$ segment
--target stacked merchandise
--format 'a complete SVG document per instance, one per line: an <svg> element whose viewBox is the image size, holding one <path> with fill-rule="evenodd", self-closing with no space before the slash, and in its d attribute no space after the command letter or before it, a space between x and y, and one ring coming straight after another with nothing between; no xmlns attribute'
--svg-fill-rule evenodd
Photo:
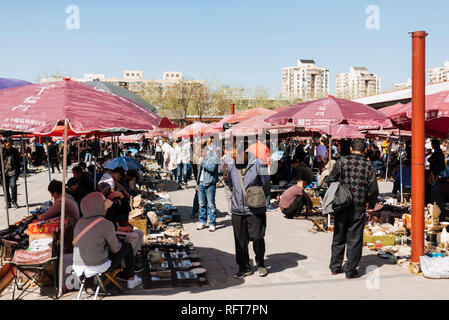
<svg viewBox="0 0 449 320"><path fill-rule="evenodd" d="M165 190L165 184L159 184L155 187L153 183L153 188L148 188L140 193L142 194L132 199L132 210L130 214L130 223L144 232L145 236L140 252L142 261L144 265L143 282L144 289L164 287L173 287L199 285L208 281L205 277L206 270L202 268L199 259L199 255L189 238L189 234L185 232L182 226L180 216L177 209L173 204L168 194Z"/></svg>

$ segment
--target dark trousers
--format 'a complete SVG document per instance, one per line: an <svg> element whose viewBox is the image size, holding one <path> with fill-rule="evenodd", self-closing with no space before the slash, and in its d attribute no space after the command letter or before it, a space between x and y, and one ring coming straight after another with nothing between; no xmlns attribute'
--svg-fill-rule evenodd
<svg viewBox="0 0 449 320"><path fill-rule="evenodd" d="M265 242L264 238L266 227L266 213L247 216L232 214L232 222L234 233L236 260L240 271L246 271L251 269L249 262L249 252L248 247L249 241L253 241L253 248L255 255L255 259L258 267L264 267Z"/></svg>
<svg viewBox="0 0 449 320"><path fill-rule="evenodd" d="M344 257L345 248L346 246L346 251L347 263L344 271L348 274L356 271L362 255L363 241L363 234L366 218L365 210L352 208L348 210L334 215L334 230L332 246L332 255L330 265L331 272L337 271L342 266Z"/></svg>
<svg viewBox="0 0 449 320"><path fill-rule="evenodd" d="M157 162L161 169L162 167L163 169L163 157L162 152L156 152L156 156L155 154L156 160Z"/></svg>
<svg viewBox="0 0 449 320"><path fill-rule="evenodd" d="M59 163L58 159L50 159L50 164L52 172L53 173L55 173L54 167L56 167L58 171L59 172L60 172Z"/></svg>
<svg viewBox="0 0 449 320"><path fill-rule="evenodd" d="M124 276L128 278L128 279L134 277L135 273L135 263L133 249L131 244L124 242L119 252L115 253L110 252L109 257L111 260L111 265L107 272L112 271L119 267L123 259L125 259L125 268L123 272Z"/></svg>
<svg viewBox="0 0 449 320"><path fill-rule="evenodd" d="M302 196L298 196L290 206L289 208L283 209L282 210L283 214L288 218L293 218L293 217L298 215L301 214L302 210L304 206L303 198Z"/></svg>
<svg viewBox="0 0 449 320"><path fill-rule="evenodd" d="M8 176L8 174L7 173L5 178L6 180L5 186L6 192L6 194L8 204L15 203L17 202L17 176ZM10 191L11 189L11 193Z"/></svg>

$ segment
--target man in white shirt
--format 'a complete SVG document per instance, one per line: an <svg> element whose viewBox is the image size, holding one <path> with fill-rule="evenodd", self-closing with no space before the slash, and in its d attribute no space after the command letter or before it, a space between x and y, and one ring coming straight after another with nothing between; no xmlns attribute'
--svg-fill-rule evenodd
<svg viewBox="0 0 449 320"><path fill-rule="evenodd" d="M185 139L180 142L181 152L181 163L182 169L181 169L178 165L178 175L179 183L183 182L181 181L183 176L184 181L184 185L188 188L188 184L187 183L190 177L190 174L192 166L192 152L191 148L190 141L186 139ZM180 169L182 172L182 178L181 176Z"/></svg>
<svg viewBox="0 0 449 320"><path fill-rule="evenodd" d="M155 157L158 164L161 169L163 168L163 163L164 163L163 159L162 144L162 140L158 139L160 140L155 141Z"/></svg>
<svg viewBox="0 0 449 320"><path fill-rule="evenodd" d="M162 146L162 149L164 161L164 167L168 172L170 176L170 180L176 180L176 171L177 169L176 156L174 148L168 143L168 139L167 137L163 137L164 142Z"/></svg>

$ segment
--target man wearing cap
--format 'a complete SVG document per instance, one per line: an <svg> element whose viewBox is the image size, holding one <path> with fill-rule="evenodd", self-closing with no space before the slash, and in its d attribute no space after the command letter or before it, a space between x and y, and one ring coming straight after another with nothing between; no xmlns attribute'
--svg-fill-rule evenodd
<svg viewBox="0 0 449 320"><path fill-rule="evenodd" d="M6 140L6 147L3 151L3 157L5 165L5 187L7 200L8 204L8 208L11 208L11 203L17 210L19 207L17 201L17 180L20 174L20 170L21 166L20 161L20 155L18 151L13 146L12 140ZM0 170L1 168L1 162L0 164Z"/></svg>

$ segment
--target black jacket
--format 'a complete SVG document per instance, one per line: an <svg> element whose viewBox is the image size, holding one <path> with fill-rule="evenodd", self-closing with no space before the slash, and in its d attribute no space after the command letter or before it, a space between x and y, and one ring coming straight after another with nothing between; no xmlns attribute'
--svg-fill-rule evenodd
<svg viewBox="0 0 449 320"><path fill-rule="evenodd" d="M3 150L3 157L5 165L5 175L8 176L18 176L20 175L21 163L21 158L20 154L16 148L12 147L9 150L5 148ZM1 169L1 161L0 163L0 171Z"/></svg>

